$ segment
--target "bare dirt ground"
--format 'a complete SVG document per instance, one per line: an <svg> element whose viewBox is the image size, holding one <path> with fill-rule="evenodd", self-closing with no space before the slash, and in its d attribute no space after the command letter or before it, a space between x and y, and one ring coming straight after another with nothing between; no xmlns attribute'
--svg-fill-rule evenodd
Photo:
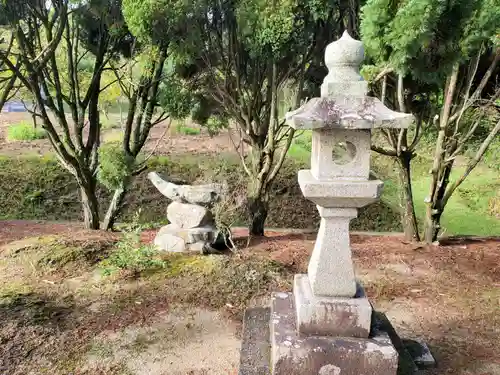
<svg viewBox="0 0 500 375"><path fill-rule="evenodd" d="M314 242L314 234L269 233L267 238L252 241L246 249L244 233L237 233L242 250L234 256L184 256L174 258L190 271L178 275L173 268L152 274L106 278L96 270L96 263L88 260L59 268L40 268L36 247L57 237L56 242L106 250L116 241L116 235L84 231L73 225L20 222L2 222L0 236L3 246L0 250L0 320L0 373L5 374L192 374L235 374L238 361L239 324L244 306L265 301L271 290L285 290L291 287L292 274L305 271ZM426 339L439 361L439 368L428 372L433 375L500 375L497 344L500 333L500 241L494 239L450 240L441 246L422 246L406 243L398 236L352 236L355 268L376 308L386 313L403 336ZM266 272L265 264L282 266L280 273L260 278ZM156 231L147 231L141 236L144 242L150 241ZM214 265L225 262L221 272Z"/></svg>
<svg viewBox="0 0 500 375"><path fill-rule="evenodd" d="M211 137L206 131L202 131L199 135L184 135L177 132L174 125L170 125L167 121L154 127L151 131L150 136L144 148L145 155L154 150L154 155L169 155L174 153L179 154L194 152L198 154L209 154L226 151L231 151L234 149L227 132ZM38 140L26 142L10 142L6 139L7 129L10 125L19 123L23 121L31 122L31 118L29 114L25 113L0 113L0 154L12 156L18 156L23 154L34 155L43 155L51 152L51 145L47 139ZM120 128L116 129L108 129L103 131L103 140L108 140L119 139Z"/></svg>

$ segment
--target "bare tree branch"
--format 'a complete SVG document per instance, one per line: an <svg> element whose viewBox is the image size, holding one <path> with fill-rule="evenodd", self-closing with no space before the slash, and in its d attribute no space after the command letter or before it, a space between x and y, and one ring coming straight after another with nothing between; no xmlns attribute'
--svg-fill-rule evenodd
<svg viewBox="0 0 500 375"><path fill-rule="evenodd" d="M492 62L483 76L478 86L474 92L470 97L463 105L460 110L456 112L450 117L449 122L452 123L458 119L463 113L473 105L475 101L481 97L483 91L494 72L500 60L500 47L496 51L496 52Z"/></svg>
<svg viewBox="0 0 500 375"><path fill-rule="evenodd" d="M496 137L500 130L500 119L495 126L488 135L482 143L480 147L476 153L474 157L468 164L463 174L452 184L448 188L443 198L443 206L445 206L455 190L464 182L466 178L477 165L481 160L488 148L491 143Z"/></svg>
<svg viewBox="0 0 500 375"><path fill-rule="evenodd" d="M171 118L170 120L166 126L165 129L147 157L143 160L141 164L146 164L147 162L154 154L170 128L172 123L172 122ZM133 175L137 175L143 171L144 169L137 173L135 172L134 171ZM142 165L141 167L138 169L142 169Z"/></svg>
<svg viewBox="0 0 500 375"><path fill-rule="evenodd" d="M373 83L375 83L379 81L380 79L385 78L390 74L394 72L394 69L390 67L386 67L377 75L373 81Z"/></svg>
<svg viewBox="0 0 500 375"><path fill-rule="evenodd" d="M238 144L238 146L236 143L233 138L231 131L229 129L228 135L230 140L233 145L235 150L239 156L241 161L241 163L246 173L249 177L253 176L250 171L246 163L244 150L243 145L243 137L240 133L240 140ZM243 131L240 127L239 130L241 134Z"/></svg>

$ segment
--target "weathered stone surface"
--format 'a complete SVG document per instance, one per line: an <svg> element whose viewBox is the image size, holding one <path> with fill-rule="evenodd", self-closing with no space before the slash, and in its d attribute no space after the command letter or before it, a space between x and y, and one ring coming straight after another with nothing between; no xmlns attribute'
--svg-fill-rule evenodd
<svg viewBox="0 0 500 375"><path fill-rule="evenodd" d="M209 242L202 241L190 244L186 244L183 239L172 234L165 234L160 237L155 237L154 243L158 250L162 251L171 252L176 252L197 253L206 254L214 251Z"/></svg>
<svg viewBox="0 0 500 375"><path fill-rule="evenodd" d="M156 172L149 172L148 177L157 189L165 196L173 201L186 202L193 204L209 205L215 202L224 194L227 189L227 186L220 184L192 185L178 185L164 179L161 175Z"/></svg>
<svg viewBox="0 0 500 375"><path fill-rule="evenodd" d="M154 244L158 249L162 251L173 252L184 252L186 249L186 245L183 239L173 234L168 233L164 233L161 235L157 235L154 240Z"/></svg>
<svg viewBox="0 0 500 375"><path fill-rule="evenodd" d="M383 182L376 180L368 180L364 181L358 180L343 180L341 179L324 181L316 179L312 174L310 170L300 170L298 174L298 179L303 195L308 199L319 206L326 207L351 208L361 208L378 200L382 192Z"/></svg>
<svg viewBox="0 0 500 375"><path fill-rule="evenodd" d="M348 179L353 180L368 180L370 173L370 156L371 134L369 130L324 129L326 130L312 132L312 154L316 155L311 160L311 173L317 180L328 181L339 179L344 180ZM350 147L350 151L345 161L340 161L335 158L333 152L335 147L339 147L339 144Z"/></svg>
<svg viewBox="0 0 500 375"><path fill-rule="evenodd" d="M240 360L239 375L269 375L270 371L269 365L270 363L270 325L269 327L270 312L270 308L252 308L245 311L244 320L243 335Z"/></svg>
<svg viewBox="0 0 500 375"><path fill-rule="evenodd" d="M270 308L256 308L245 314L243 335L242 336L242 341L241 362L239 375L268 375L271 373L269 368L271 347L270 349ZM411 357L384 314L375 311L373 314L372 331L371 337L385 337L389 336L399 355L399 359L397 375L420 375L423 373L418 370ZM317 373L304 373L301 375L319 375L321 370L326 371L333 370L337 366L334 364L323 366ZM393 332L388 335L388 331Z"/></svg>
<svg viewBox="0 0 500 375"><path fill-rule="evenodd" d="M321 96L324 97L336 96L348 94L355 97L364 97L368 92L368 85L361 75L359 70L364 58L364 48L362 42L353 39L346 30L340 39L331 43L326 47L325 54L325 63L328 69L328 74L324 79L321 89Z"/></svg>
<svg viewBox="0 0 500 375"><path fill-rule="evenodd" d="M186 251L190 252L194 252L202 254L208 253L209 245L209 243L202 241L203 242L198 242L187 245L186 246Z"/></svg>
<svg viewBox="0 0 500 375"><path fill-rule="evenodd" d="M329 364L322 367L320 369L318 373L318 375L340 375L341 373L341 369L338 367L334 365Z"/></svg>
<svg viewBox="0 0 500 375"><path fill-rule="evenodd" d="M352 39L346 32L341 39L329 45L325 54L325 59L329 72L322 85L320 98L312 99L298 109L286 115L287 123L295 129L313 129L313 145L311 159L311 171L299 171L299 183L305 197L316 204L321 217L321 222L316 243L308 266L308 280L299 275L294 289L297 307L292 293L275 293L272 298L270 331L272 375L394 375L413 374L413 361L403 345L391 343L392 333L378 329L370 319L371 308L366 298L356 298L356 285L350 247L349 232L349 221L357 216L357 209L374 202L381 196L382 182L369 180L370 132L372 128L407 128L413 120L411 115L392 111L375 98L366 96L369 89L358 71L364 56L362 43ZM397 348L404 354L405 362L408 357L408 374L398 370L398 358Z"/></svg>
<svg viewBox="0 0 500 375"><path fill-rule="evenodd" d="M365 129L388 128L407 128L412 123L413 119L412 115L393 111L383 105L379 99L374 97L349 97L347 93L341 96L313 98L296 110L286 114L287 124L295 129L302 130L307 130L330 129L334 128L341 129Z"/></svg>
<svg viewBox="0 0 500 375"><path fill-rule="evenodd" d="M325 297L318 297L313 295L307 275L295 275L293 292L295 299L295 303L297 314L297 326L300 333L308 335L341 336L349 337L368 338L370 331L373 308L361 289L357 298Z"/></svg>
<svg viewBox="0 0 500 375"><path fill-rule="evenodd" d="M171 234L181 238L184 240L185 244L191 244L199 242L204 242L211 243L215 242L218 236L218 232L216 228L212 226L199 227L193 228L180 228L179 226L172 224L168 224L160 229L157 236L161 236L165 234Z"/></svg>
<svg viewBox="0 0 500 375"><path fill-rule="evenodd" d="M398 353L390 341L389 337L383 333L379 336L368 339L320 336L304 336L297 333L295 321L296 319L292 293L275 293L272 298L271 309L271 362L273 375L315 375L322 371L329 374L336 368L341 370L340 375L396 375L398 366Z"/></svg>
<svg viewBox="0 0 500 375"><path fill-rule="evenodd" d="M341 208L337 209L327 209L319 207L320 209L321 221L315 246L308 267L308 274L313 294L316 296L345 297L352 298L356 293L356 285L350 247L349 230L349 224L350 220L357 216L357 210Z"/></svg>
<svg viewBox="0 0 500 375"><path fill-rule="evenodd" d="M349 129L369 129L382 127L401 128L407 128L413 121L412 115L393 111L388 108L377 98L366 96L368 89L367 83L360 74L359 68L364 58L364 52L362 42L355 40L346 32L340 39L328 45L325 52L325 59L329 72L325 78L321 87L321 97L312 99L296 110L286 114L287 123L296 129L344 128Z"/></svg>
<svg viewBox="0 0 500 375"><path fill-rule="evenodd" d="M219 243L225 241L219 234L216 228L211 226L185 229L172 224L170 224L161 228L157 234L154 242L159 250L173 252L193 252L206 253L214 251L213 246L219 246Z"/></svg>
<svg viewBox="0 0 500 375"><path fill-rule="evenodd" d="M213 221L213 216L207 208L198 205L176 202L172 202L167 208L167 219L173 224L181 228L186 229L212 225Z"/></svg>

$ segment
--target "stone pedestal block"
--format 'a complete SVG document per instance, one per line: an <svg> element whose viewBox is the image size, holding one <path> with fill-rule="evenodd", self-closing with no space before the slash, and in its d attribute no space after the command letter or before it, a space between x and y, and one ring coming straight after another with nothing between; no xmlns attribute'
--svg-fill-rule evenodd
<svg viewBox="0 0 500 375"><path fill-rule="evenodd" d="M165 233L161 234L159 233L154 240L154 244L158 250L162 251L173 252L184 252L186 249L186 244L184 239L180 237L170 233Z"/></svg>
<svg viewBox="0 0 500 375"><path fill-rule="evenodd" d="M310 336L300 335L297 330L295 308L292 293L277 293L272 296L270 333L271 339L271 366L273 375L314 375L318 374L337 375L396 375L398 367L398 354L391 342L389 336L383 333L369 339L346 337L318 336Z"/></svg>
<svg viewBox="0 0 500 375"><path fill-rule="evenodd" d="M382 192L383 182L376 180L332 180L324 181L316 179L310 170L301 170L298 174L298 181L304 197L319 206L325 207L348 208L360 208L370 204L378 200Z"/></svg>
<svg viewBox="0 0 500 375"><path fill-rule="evenodd" d="M297 318L297 326L300 334L311 335L338 336L365 338L369 337L373 309L359 284L355 298L325 297L318 297L313 295L307 275L295 275L294 286L294 294Z"/></svg>
<svg viewBox="0 0 500 375"><path fill-rule="evenodd" d="M193 204L182 203L173 201L167 208L167 219L173 224L181 228L187 229L205 226L213 223L213 217L210 211L205 207Z"/></svg>
<svg viewBox="0 0 500 375"><path fill-rule="evenodd" d="M203 253L207 252L212 245L216 245L224 239L219 237L219 231L214 227L210 226L184 229L172 224L170 224L161 228L155 238L154 243L157 248L162 251L175 252L199 252Z"/></svg>
<svg viewBox="0 0 500 375"><path fill-rule="evenodd" d="M313 294L317 296L342 297L353 297L356 292L356 285L350 247L349 230L349 221L357 216L357 210L344 208L334 209L328 209L318 206L321 217L321 221L315 246L309 263L308 270L309 279Z"/></svg>
<svg viewBox="0 0 500 375"><path fill-rule="evenodd" d="M162 236L170 234L183 239L186 244L191 244L199 242L203 242L212 243L216 241L218 234L218 230L213 226L209 226L193 228L181 228L173 224L168 225L164 226L158 231L157 238L161 238Z"/></svg>

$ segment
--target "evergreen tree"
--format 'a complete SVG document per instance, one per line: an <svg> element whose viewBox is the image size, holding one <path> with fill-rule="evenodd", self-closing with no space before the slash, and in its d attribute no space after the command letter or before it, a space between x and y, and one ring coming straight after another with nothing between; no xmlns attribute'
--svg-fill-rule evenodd
<svg viewBox="0 0 500 375"><path fill-rule="evenodd" d="M410 170L410 163L426 125L436 134L434 159L431 171L432 177L426 202L425 240L429 242L436 240L440 231L440 220L447 202L455 190L478 163L499 130L495 101L499 92L492 84L498 75L500 20L500 3L496 0L457 0L451 1L429 0L368 0L362 11L361 33L368 54L376 64L380 72L374 81L384 80L382 91L387 98L388 74L397 75L393 102L398 109L412 111L418 119L415 128L408 131L384 133L390 148L375 147L376 151L396 158L407 172L407 188L406 201L412 206ZM449 180L456 158L464 151L487 113L491 124L476 153L461 176L453 182Z"/></svg>

